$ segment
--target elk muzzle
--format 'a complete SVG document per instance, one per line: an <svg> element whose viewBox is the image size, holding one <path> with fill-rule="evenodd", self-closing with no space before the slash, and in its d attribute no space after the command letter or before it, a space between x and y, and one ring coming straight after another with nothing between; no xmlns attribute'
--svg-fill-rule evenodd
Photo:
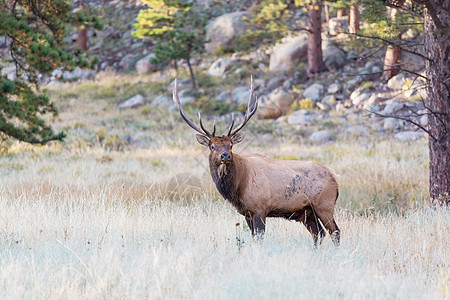
<svg viewBox="0 0 450 300"><path fill-rule="evenodd" d="M230 163L231 161L231 155L227 152L225 152L221 154L221 164L226 164L226 165Z"/></svg>

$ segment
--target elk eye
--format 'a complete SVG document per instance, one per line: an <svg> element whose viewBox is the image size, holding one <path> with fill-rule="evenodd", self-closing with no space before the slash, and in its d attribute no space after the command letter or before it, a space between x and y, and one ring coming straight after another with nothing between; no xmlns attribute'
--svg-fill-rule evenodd
<svg viewBox="0 0 450 300"><path fill-rule="evenodd" d="M211 145L211 150L215 150L215 149L214 145Z"/></svg>

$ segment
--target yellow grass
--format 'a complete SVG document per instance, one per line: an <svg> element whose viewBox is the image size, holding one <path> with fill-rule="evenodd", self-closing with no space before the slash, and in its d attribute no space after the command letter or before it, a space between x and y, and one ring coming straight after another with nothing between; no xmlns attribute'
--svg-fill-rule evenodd
<svg viewBox="0 0 450 300"><path fill-rule="evenodd" d="M340 176L340 196L337 203L336 220L342 232L341 246L335 249L328 235L316 251L313 247L312 238L303 225L281 219L269 219L264 242L254 241L240 216L217 192L210 178L207 160L208 151L195 142L194 133L182 123L175 112L152 111L146 116L135 110L119 111L109 101L88 99L89 92L71 104L60 100L61 114L56 126L65 129L69 135L65 143L52 143L46 146L30 146L20 143L4 144L0 161L0 298L85 299L133 298L170 299L274 299L445 299L449 297L450 255L450 211L446 209L431 209L427 207L428 173L427 141L423 139L408 144L375 135L353 139L337 136L335 143L312 145L299 132L262 134L259 128L261 121L255 121L246 129L247 137L234 151L241 154L259 153L273 158L312 159L328 165ZM113 144L141 132L150 140L142 144L124 144L117 149L106 145L108 137ZM108 76L104 80L109 88L113 82Z"/></svg>

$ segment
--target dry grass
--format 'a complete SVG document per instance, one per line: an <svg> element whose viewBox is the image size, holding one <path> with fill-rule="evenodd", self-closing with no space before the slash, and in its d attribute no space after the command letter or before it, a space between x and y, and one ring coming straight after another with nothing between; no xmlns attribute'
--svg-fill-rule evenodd
<svg viewBox="0 0 450 300"><path fill-rule="evenodd" d="M269 219L264 242L253 241L242 217L220 197L212 183L207 166L207 150L195 143L194 134L172 113L151 111L145 116L137 110L120 111L115 108L118 98L90 99L96 93L88 89L78 96L83 87L58 87L53 93L78 94L76 103L60 100L61 114L56 126L66 129L69 136L65 143L33 146L17 143L0 150L0 167L0 298L80 298L84 299L119 298L209 299L213 298L346 299L445 299L449 297L450 273L450 210L427 208L428 168L427 144L425 138L408 144L373 135L351 139L336 134L336 143L314 146L300 133L266 133L267 123L254 122L248 126L246 140L234 150L241 154L259 153L274 158L315 159L333 168L340 176L341 191L337 206L337 222L343 232L341 248L333 248L329 236L315 252L309 233L302 225L279 219ZM149 139L144 143L120 144L126 135L136 136L139 132ZM126 94L128 86L114 87L114 77L105 77L104 86ZM107 139L116 144L117 148L106 146Z"/></svg>

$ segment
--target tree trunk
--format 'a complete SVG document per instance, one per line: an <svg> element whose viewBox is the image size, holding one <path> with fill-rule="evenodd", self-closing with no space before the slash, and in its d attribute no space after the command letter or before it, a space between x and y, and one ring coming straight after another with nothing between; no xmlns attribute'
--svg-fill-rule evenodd
<svg viewBox="0 0 450 300"><path fill-rule="evenodd" d="M194 90L197 90L196 82L193 70L190 62L190 58L188 58L190 57L186 58L186 61L189 69L191 80L192 85Z"/></svg>
<svg viewBox="0 0 450 300"><path fill-rule="evenodd" d="M429 137L430 165L430 184L429 188L430 196L430 201L432 205L450 205L450 84L449 80L450 76L450 39L448 29L450 26L450 0L428 0L429 9L425 9L424 15L425 15L424 27L426 56L429 58L426 62L426 77L428 78L427 101L429 109L433 112L429 114L428 130L432 136Z"/></svg>
<svg viewBox="0 0 450 300"><path fill-rule="evenodd" d="M88 44L87 29L83 26L79 28L79 31L77 39L77 45L81 50L86 51L88 50Z"/></svg>
<svg viewBox="0 0 450 300"><path fill-rule="evenodd" d="M358 5L355 4L350 7L349 22L349 31L351 34L355 34L360 28L360 18L359 5Z"/></svg>
<svg viewBox="0 0 450 300"><path fill-rule="evenodd" d="M337 11L337 17L339 18L343 16L344 14L344 10L340 9L338 10Z"/></svg>
<svg viewBox="0 0 450 300"><path fill-rule="evenodd" d="M324 6L325 21L328 25L330 17L329 14L329 5L325 3Z"/></svg>
<svg viewBox="0 0 450 300"><path fill-rule="evenodd" d="M308 14L308 24L309 28L308 37L307 58L308 62L307 73L309 75L313 74L318 73L323 70L324 65L323 60L321 42L321 14L322 0L317 0L309 7Z"/></svg>
<svg viewBox="0 0 450 300"><path fill-rule="evenodd" d="M384 70L383 79L388 80L394 76L398 74L401 68L401 51L398 47L393 45L389 45L386 51L384 65ZM395 23L396 21L396 16L398 12L398 8L391 8L390 14L392 22ZM405 0L399 0L396 4L400 7L402 6ZM399 34L396 40L401 40L401 34Z"/></svg>

